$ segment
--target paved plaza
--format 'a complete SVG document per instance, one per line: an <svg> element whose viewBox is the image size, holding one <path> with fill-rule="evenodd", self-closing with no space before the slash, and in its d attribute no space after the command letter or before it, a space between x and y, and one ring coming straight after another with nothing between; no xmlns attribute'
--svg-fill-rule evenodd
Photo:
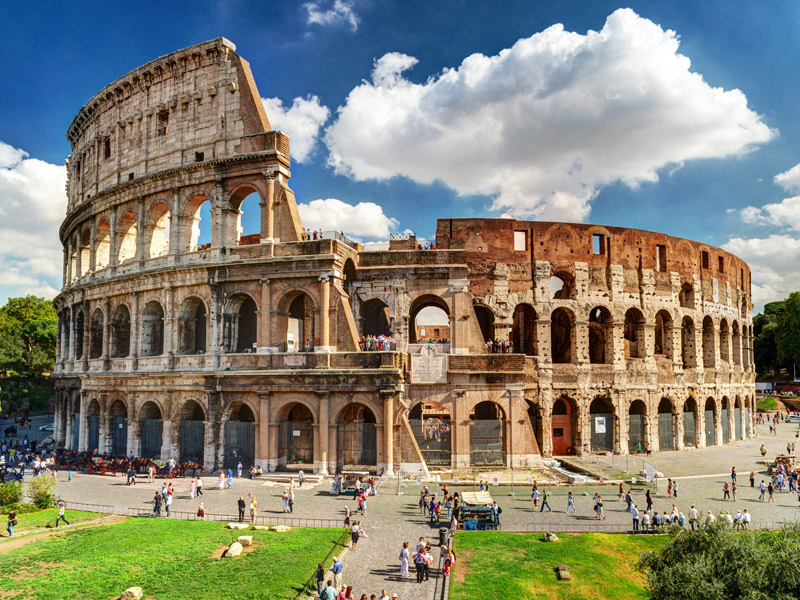
<svg viewBox="0 0 800 600"><path fill-rule="evenodd" d="M693 502L700 511L731 511L748 508L754 523L777 523L796 520L800 515L797 495L788 493L775 493L775 503L758 501L758 484L762 479L769 481L759 450L762 442L768 447L767 458L784 453L787 441L794 441L798 426L794 424L780 424L777 436L768 436L768 426L759 426L760 437L726 446L686 452L668 452L652 456L649 460L666 477L675 477L679 483L678 499L666 497L666 480L660 480L654 503L655 510L670 512L673 501L685 515ZM366 515L353 517L361 520L368 537L359 542L358 551L346 556L343 583L354 586L356 593L379 594L382 588L403 598L427 598L433 595L435 582L419 585L412 580L400 580L398 555L403 541L408 541L412 547L421 535L436 541L439 525L431 524L420 512L416 501L422 484L407 482L398 496L396 480L380 482L377 496L369 499ZM603 524L630 525L631 519L617 496L618 484L609 483L603 486L553 486L551 502L552 512L535 510L531 502L529 486L514 486L513 493L509 486L492 487L490 491L502 508L502 529L509 531L550 528L558 530L599 524L592 509L591 497L596 490L604 497L607 519ZM208 513L235 514L238 497L254 493L259 500L259 516L283 517L281 495L285 486L261 480L235 479L231 489L218 490L216 477L204 477L205 495L200 499L190 499L189 493L190 478L171 480L175 488L173 510L195 512L202 500ZM161 479L150 485L144 476L138 476L136 486L126 487L124 477L74 474L72 482L66 483L66 473L60 472L57 496L69 501L112 505L117 512L127 514L130 508L149 508L154 494L161 486ZM356 507L351 497L330 497L328 481L318 485L295 489L295 517L342 520L345 506ZM732 465L738 469L739 494L735 502L722 500L722 484L729 480ZM566 495L570 489L575 496L578 513L566 515ZM644 508L644 487L636 486L633 493L634 502ZM757 473L755 490L748 487L750 469ZM615 466L625 465L625 457L615 457ZM591 459L584 462L589 466L596 463ZM471 485L452 489L472 489ZM432 491L437 489L435 484L428 484ZM434 559L438 561L438 551L434 551Z"/></svg>

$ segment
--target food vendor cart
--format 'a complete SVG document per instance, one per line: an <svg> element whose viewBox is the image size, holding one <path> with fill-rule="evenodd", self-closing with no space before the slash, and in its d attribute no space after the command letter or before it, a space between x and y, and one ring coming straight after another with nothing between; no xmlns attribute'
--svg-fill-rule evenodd
<svg viewBox="0 0 800 600"><path fill-rule="evenodd" d="M465 491L460 494L461 498L461 502L457 518L462 525L464 530L480 530L495 529L496 525L492 507L494 502L489 492L485 491L473 492Z"/></svg>

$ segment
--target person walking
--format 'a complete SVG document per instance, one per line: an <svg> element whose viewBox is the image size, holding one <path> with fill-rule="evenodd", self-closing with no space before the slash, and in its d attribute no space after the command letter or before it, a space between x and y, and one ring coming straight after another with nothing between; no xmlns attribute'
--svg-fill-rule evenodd
<svg viewBox="0 0 800 600"><path fill-rule="evenodd" d="M734 484L737 480L737 475L735 466L733 466L731 472L731 480Z"/></svg>
<svg viewBox="0 0 800 600"><path fill-rule="evenodd" d="M238 461L237 468L237 477L241 479L243 467L241 461Z"/></svg>
<svg viewBox="0 0 800 600"><path fill-rule="evenodd" d="M723 493L723 500L730 499L730 488L729 483L725 482L722 489Z"/></svg>
<svg viewBox="0 0 800 600"><path fill-rule="evenodd" d="M763 479L762 480L759 487L760 487L760 491L759 500L762 501L765 499L766 485Z"/></svg>
<svg viewBox="0 0 800 600"><path fill-rule="evenodd" d="M168 492L165 502L166 517L170 517L171 515L171 509L173 498L172 492Z"/></svg>
<svg viewBox="0 0 800 600"><path fill-rule="evenodd" d="M63 521L65 523L69 526L70 524L65 517L65 505L62 501L59 504L59 509L56 521L55 527L59 527L59 521Z"/></svg>
<svg viewBox="0 0 800 600"><path fill-rule="evenodd" d="M539 499L540 497L540 493L536 487L534 487L531 497L534 504L534 509L538 508Z"/></svg>
<svg viewBox="0 0 800 600"><path fill-rule="evenodd" d="M333 587L337 590L341 589L342 585L342 562L335 555L333 558L333 563L329 570L333 575Z"/></svg>
<svg viewBox="0 0 800 600"><path fill-rule="evenodd" d="M190 486L190 499L194 499L195 498L196 490L196 482L194 478L192 478Z"/></svg>
<svg viewBox="0 0 800 600"><path fill-rule="evenodd" d="M542 505L539 512L543 512L544 508L547 507L548 511L552 513L552 510L550 506L548 501L549 497L549 492L545 489L542 496ZM499 519L498 517L497 521L499 524ZM496 504L495 502L495 506L497 506Z"/></svg>
<svg viewBox="0 0 800 600"><path fill-rule="evenodd" d="M633 503L632 502L632 498L630 492L630 490L628 490L625 495L625 500L627 504L626 512L631 512L632 510Z"/></svg>
<svg viewBox="0 0 800 600"><path fill-rule="evenodd" d="M153 513L155 517L160 517L161 511L161 507L163 500L163 496L156 491L153 501L152 500L153 506Z"/></svg>
<svg viewBox="0 0 800 600"><path fill-rule="evenodd" d="M749 477L751 489L755 487L755 477L756 477L755 473L756 472L751 470L750 477Z"/></svg>
<svg viewBox="0 0 800 600"><path fill-rule="evenodd" d="M302 487L304 482L304 472L301 468L298 473L298 487Z"/></svg>
<svg viewBox="0 0 800 600"><path fill-rule="evenodd" d="M646 498L646 512L650 512L652 509L653 504L652 499L652 497L650 489L648 489L645 496Z"/></svg>
<svg viewBox="0 0 800 600"><path fill-rule="evenodd" d="M598 496L597 509L598 518L602 518L604 521L606 518L606 514L605 516L603 504L601 496Z"/></svg>
<svg viewBox="0 0 800 600"><path fill-rule="evenodd" d="M255 518L257 514L258 508L258 503L257 499L254 495L251 497L250 510L250 517L251 523L255 523Z"/></svg>
<svg viewBox="0 0 800 600"><path fill-rule="evenodd" d="M9 509L7 516L7 526L6 528L10 538L14 535L14 528L17 524L17 513L13 509Z"/></svg>
<svg viewBox="0 0 800 600"><path fill-rule="evenodd" d="M698 520L699 514L694 504L692 504L689 513L689 521L691 529L694 531L696 527Z"/></svg>
<svg viewBox="0 0 800 600"><path fill-rule="evenodd" d="M227 487L228 489L232 488L233 474L233 470L229 467L227 474Z"/></svg>
<svg viewBox="0 0 800 600"><path fill-rule="evenodd" d="M325 581L326 577L326 571L321 563L319 563L315 574L315 578L317 585L317 592L319 597L323 599L323 595L326 585Z"/></svg>
<svg viewBox="0 0 800 600"><path fill-rule="evenodd" d="M405 578L409 578L409 572L408 568L409 560L409 550L408 552L409 542L404 542L400 552L399 558L401 562L401 577Z"/></svg>
<svg viewBox="0 0 800 600"><path fill-rule="evenodd" d="M284 490L281 497L282 501L282 512L287 514L288 510L288 490L284 489Z"/></svg>
<svg viewBox="0 0 800 600"><path fill-rule="evenodd" d="M673 498L677 498L678 496L678 482L677 480L673 480Z"/></svg>
<svg viewBox="0 0 800 600"><path fill-rule="evenodd" d="M202 489L203 483L202 478L198 477L196 483L196 496L199 497L203 495L203 491Z"/></svg>
<svg viewBox="0 0 800 600"><path fill-rule="evenodd" d="M733 481L731 487L732 500L735 502L736 501L737 485L736 481Z"/></svg>
<svg viewBox="0 0 800 600"><path fill-rule="evenodd" d="M670 497L672 496L673 488L673 482L671 478L668 478L667 492L667 496Z"/></svg>
<svg viewBox="0 0 800 600"><path fill-rule="evenodd" d="M574 498L572 493L571 490L568 494L567 503L568 501L566 513L569 513L570 509L572 509L572 511L576 513L577 511L574 502Z"/></svg>
<svg viewBox="0 0 800 600"><path fill-rule="evenodd" d="M241 495L237 502L238 506L238 520L240 523L243 522L245 513L246 503Z"/></svg>
<svg viewBox="0 0 800 600"><path fill-rule="evenodd" d="M774 502L774 496L773 498L774 488L772 482L770 482L767 487L768 497L768 503L770 502Z"/></svg>
<svg viewBox="0 0 800 600"><path fill-rule="evenodd" d="M422 583L424 577L425 555L425 551L424 546L422 548L418 548L414 556L415 565L416 573L416 583Z"/></svg>
<svg viewBox="0 0 800 600"><path fill-rule="evenodd" d="M635 504L629 506L632 517L633 529L634 533L639 531L639 512Z"/></svg>
<svg viewBox="0 0 800 600"><path fill-rule="evenodd" d="M221 470L218 477L218 486L220 491L224 490L224 484L225 476L224 471Z"/></svg>

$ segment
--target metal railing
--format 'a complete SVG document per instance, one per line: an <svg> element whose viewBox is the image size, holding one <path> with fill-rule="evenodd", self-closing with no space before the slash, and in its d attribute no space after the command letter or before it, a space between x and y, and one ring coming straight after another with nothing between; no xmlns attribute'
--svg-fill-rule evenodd
<svg viewBox="0 0 800 600"><path fill-rule="evenodd" d="M452 568L450 576L444 574L444 567L445 553L444 548L448 548L454 549L455 537L452 532L448 532L444 547L440 552L438 568L435 577L435 583L433 596L433 600L444 600L450 597L450 579L452 575Z"/></svg>
<svg viewBox="0 0 800 600"><path fill-rule="evenodd" d="M320 561L324 568L325 565L335 553L338 557L339 551L348 545L350 538L350 528L344 530L324 559ZM310 578L306 580L299 592L294 599L297 600L311 596L317 592L316 577L316 569L315 572Z"/></svg>
<svg viewBox="0 0 800 600"><path fill-rule="evenodd" d="M667 533L671 527L681 527L677 525L663 525L656 528L650 526L645 530L641 525L638 530L634 531L632 524L582 523L527 523L525 529L520 529L516 527L506 528L506 531L515 532L542 533L546 532L561 533L596 533L641 534L650 534ZM732 525L727 526L731 531L748 529L755 530L779 530L793 522L791 521L778 521L774 522L752 522L745 528L737 528ZM704 527L704 523L700 522L695 527L701 531ZM688 523L683 529L690 529Z"/></svg>
<svg viewBox="0 0 800 600"><path fill-rule="evenodd" d="M91 512L109 514L119 514L119 511L116 511L115 507L111 505L106 505L87 503L69 501L61 499L56 500L57 505L63 502L68 510L80 510L86 512Z"/></svg>
<svg viewBox="0 0 800 600"><path fill-rule="evenodd" d="M339 529L342 525L339 520L329 519L261 516L257 516L251 521L248 515L241 523L253 525L284 525L292 527L311 527ZM188 521L201 520L216 522L229 522L236 523L240 521L238 515L211 513L205 513L205 517L198 517L196 512L180 511L171 510L169 518ZM136 508L129 508L127 515L134 517L154 517L153 509ZM160 517L167 518L166 510L162 507Z"/></svg>

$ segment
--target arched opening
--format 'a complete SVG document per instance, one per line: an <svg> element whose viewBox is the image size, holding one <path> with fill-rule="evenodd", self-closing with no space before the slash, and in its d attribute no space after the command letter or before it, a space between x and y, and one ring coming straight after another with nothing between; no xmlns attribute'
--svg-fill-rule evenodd
<svg viewBox="0 0 800 600"><path fill-rule="evenodd" d="M339 456L338 461L343 470L377 470L377 440L376 419L372 410L364 404L352 403L344 407L338 418L338 440Z"/></svg>
<svg viewBox="0 0 800 600"><path fill-rule="evenodd" d="M716 414L716 404L713 398L710 397L706 400L704 412L704 420L705 438L706 446L712 446L716 444L716 424L715 420Z"/></svg>
<svg viewBox="0 0 800 600"><path fill-rule="evenodd" d="M114 358L119 358L128 357L130 350L130 336L131 330L130 313L126 305L119 305L115 311L111 325L111 356Z"/></svg>
<svg viewBox="0 0 800 600"><path fill-rule="evenodd" d="M164 354L164 312L160 303L156 301L151 301L146 304L142 314L140 345L140 355L144 357L151 356L158 356Z"/></svg>
<svg viewBox="0 0 800 600"><path fill-rule="evenodd" d="M667 398L662 398L658 406L658 424L659 450L663 451L675 449L674 423L674 419L672 402Z"/></svg>
<svg viewBox="0 0 800 600"><path fill-rule="evenodd" d="M577 424L578 415L577 406L572 400L565 396L562 396L553 404L551 421L552 425L553 455L572 455L576 453L577 439Z"/></svg>
<svg viewBox="0 0 800 600"><path fill-rule="evenodd" d="M629 452L635 452L640 453L646 449L647 431L647 409L645 403L641 400L634 400L631 404L629 410L629 420L628 443Z"/></svg>
<svg viewBox="0 0 800 600"><path fill-rule="evenodd" d="M557 272L550 277L549 284L550 299L569 299L573 297L574 285L574 278L569 273L563 272Z"/></svg>
<svg viewBox="0 0 800 600"><path fill-rule="evenodd" d="M100 221L97 227L95 246L95 271L103 269L109 265L110 259L110 227L108 221L104 219Z"/></svg>
<svg viewBox="0 0 800 600"><path fill-rule="evenodd" d="M127 455L127 408L121 400L117 399L111 405L109 411L110 430L109 435L110 439L109 444L113 456L120 457Z"/></svg>
<svg viewBox="0 0 800 600"><path fill-rule="evenodd" d="M244 469L248 470L255 462L255 416L250 406L244 403L236 403L231 406L228 420L224 425L224 453L223 468L236 469L240 461Z"/></svg>
<svg viewBox="0 0 800 600"><path fill-rule="evenodd" d="M553 363L571 363L575 361L575 329L574 325L575 321L574 314L570 311L564 308L558 308L551 314L551 357Z"/></svg>
<svg viewBox="0 0 800 600"><path fill-rule="evenodd" d="M708 369L715 368L715 333L713 321L710 316L706 316L703 321L702 340L703 348L703 368Z"/></svg>
<svg viewBox="0 0 800 600"><path fill-rule="evenodd" d="M91 267L91 232L88 228L83 230L80 239L80 263L81 261L80 274L81 277L88 273Z"/></svg>
<svg viewBox="0 0 800 600"><path fill-rule="evenodd" d="M729 351L730 345L730 334L727 321L723 318L720 323L719 339L720 355L720 359L722 363L726 363L730 362L730 355Z"/></svg>
<svg viewBox="0 0 800 600"><path fill-rule="evenodd" d="M611 315L608 309L599 305L590 311L588 327L589 341L589 355L590 363L595 364L604 364L613 362L613 351L611 330L612 324L612 320Z"/></svg>
<svg viewBox="0 0 800 600"><path fill-rule="evenodd" d="M78 239L77 235L73 235L71 240L72 246L72 250L69 258L70 278L70 282L75 281L78 277L77 263L79 251L78 246Z"/></svg>
<svg viewBox="0 0 800 600"><path fill-rule="evenodd" d="M381 299L373 298L362 304L361 308L362 330L362 335L377 337L382 335L386 337L391 337L391 331L389 317L389 308Z"/></svg>
<svg viewBox="0 0 800 600"><path fill-rule="evenodd" d="M665 310L659 310L656 315L654 338L655 339L654 352L655 356L663 356L671 360L673 356L672 343L672 319L670 313Z"/></svg>
<svg viewBox="0 0 800 600"><path fill-rule="evenodd" d="M506 462L505 441L505 415L503 410L497 403L490 401L484 401L475 405L470 416L471 421L469 425L470 437L470 465L475 466L504 466Z"/></svg>
<svg viewBox="0 0 800 600"><path fill-rule="evenodd" d="M590 406L591 436L591 451L596 452L606 451L609 452L614 452L614 408L609 398L605 397L597 397L592 402Z"/></svg>
<svg viewBox="0 0 800 600"><path fill-rule="evenodd" d="M683 441L684 447L694 447L698 444L696 443L697 406L696 401L691 397L686 400L683 409Z"/></svg>
<svg viewBox="0 0 800 600"><path fill-rule="evenodd" d="M494 326L495 316L492 310L485 306L477 304L475 304L474 309L484 343L495 338L494 331Z"/></svg>
<svg viewBox="0 0 800 600"><path fill-rule="evenodd" d="M87 427L86 450L95 453L104 453L104 449L100 448L99 434L100 430L100 405L98 399L94 399L89 402L87 409Z"/></svg>
<svg viewBox="0 0 800 600"><path fill-rule="evenodd" d="M225 352L246 353L254 352L255 345L257 340L258 321L257 306L255 302L250 296L243 294L234 294L226 304L223 316L223 345Z"/></svg>
<svg viewBox="0 0 800 600"><path fill-rule="evenodd" d="M59 341L60 341L62 353L61 357L64 361L69 360L70 338L70 325L71 323L70 312L67 310L62 311L59 319L60 333Z"/></svg>
<svg viewBox="0 0 800 600"><path fill-rule="evenodd" d="M358 279L357 269L354 262L350 257L345 262L343 272L346 287L348 286Z"/></svg>
<svg viewBox="0 0 800 600"><path fill-rule="evenodd" d="M137 252L137 239L138 231L136 218L133 212L126 212L119 221L116 235L118 242L118 264L121 264L128 260L136 258Z"/></svg>
<svg viewBox="0 0 800 600"><path fill-rule="evenodd" d="M626 311L624 326L624 353L626 358L644 358L645 354L645 320L641 311L635 308L631 308Z"/></svg>
<svg viewBox="0 0 800 600"><path fill-rule="evenodd" d="M101 358L103 349L104 326L103 311L97 307L92 314L89 333L90 337L89 352L89 358L94 359Z"/></svg>
<svg viewBox="0 0 800 600"><path fill-rule="evenodd" d="M261 233L261 196L251 187L244 187L236 190L231 197L230 204L233 211L238 211L237 217L235 221L235 229L231 238L233 246L251 245L260 243Z"/></svg>
<svg viewBox="0 0 800 600"><path fill-rule="evenodd" d="M81 416L79 410L79 403L75 401L71 410L72 432L71 449L78 451L79 446L80 420Z"/></svg>
<svg viewBox="0 0 800 600"><path fill-rule="evenodd" d="M445 301L436 296L426 295L415 300L412 304L409 313L409 333L411 343L424 343L430 341L435 342L450 343L449 309Z"/></svg>
<svg viewBox="0 0 800 600"><path fill-rule="evenodd" d="M741 365L741 338L739 326L738 322L734 320L732 327L732 356L734 365Z"/></svg>
<svg viewBox="0 0 800 600"><path fill-rule="evenodd" d="M148 400L141 408L139 414L140 436L141 441L140 448L140 455L142 458L155 459L161 459L162 437L163 427L162 414L157 404Z"/></svg>
<svg viewBox="0 0 800 600"><path fill-rule="evenodd" d="M312 351L314 347L314 305L310 295L300 292L295 295L288 306L286 326L286 330L283 336L286 352L297 352Z"/></svg>
<svg viewBox="0 0 800 600"><path fill-rule="evenodd" d="M293 403L284 407L281 411L285 416L280 424L279 451L279 468L298 469L314 464L313 449L313 428L314 418L310 409L302 403Z"/></svg>
<svg viewBox="0 0 800 600"><path fill-rule="evenodd" d="M82 310L77 313L75 331L74 342L75 346L74 351L74 355L76 359L83 359L84 332L85 322L83 311Z"/></svg>
<svg viewBox="0 0 800 600"><path fill-rule="evenodd" d="M194 252L208 249L210 247L213 218L212 204L208 198L204 195L195 195L187 202L184 213L188 217L185 221L180 231L181 239L185 241L185 250L188 252Z"/></svg>
<svg viewBox="0 0 800 600"><path fill-rule="evenodd" d="M202 465L204 464L205 432L205 412L198 402L189 399L181 408L180 415L179 437L180 463L190 462Z"/></svg>
<svg viewBox="0 0 800 600"><path fill-rule="evenodd" d="M689 283L683 283L681 289L679 293L679 303L682 308L694 309L695 305L694 294L693 286Z"/></svg>
<svg viewBox="0 0 800 600"><path fill-rule="evenodd" d="M755 415L755 411L754 400L749 397L745 397L744 401L745 405L744 411L745 413L745 419L746 429L745 434L748 438L753 435L753 428L754 424L751 419L751 415Z"/></svg>
<svg viewBox="0 0 800 600"><path fill-rule="evenodd" d="M724 396L721 403L720 420L722 432L723 445L730 442L730 437L729 402L727 396Z"/></svg>
<svg viewBox="0 0 800 600"><path fill-rule="evenodd" d="M207 336L207 314L205 304L198 297L189 297L184 300L178 313L178 354L201 354L206 352Z"/></svg>
<svg viewBox="0 0 800 600"><path fill-rule="evenodd" d="M537 341L536 323L537 317L535 310L529 304L519 304L515 309L513 314L511 338L514 352L532 356L536 355Z"/></svg>
<svg viewBox="0 0 800 600"><path fill-rule="evenodd" d="M169 244L171 221L170 211L167 205L163 203L157 203L151 209L148 224L150 240L149 239L148 257L153 258L166 255L169 251Z"/></svg>
<svg viewBox="0 0 800 600"><path fill-rule="evenodd" d="M740 440L744 439L743 435L742 418L742 404L741 399L738 395L735 397L734 412L734 440Z"/></svg>
<svg viewBox="0 0 800 600"><path fill-rule="evenodd" d="M408 417L413 434L427 466L444 466L449 467L451 463L451 421L448 409L442 404L435 402L419 402L410 411Z"/></svg>
<svg viewBox="0 0 800 600"><path fill-rule="evenodd" d="M690 317L686 316L682 319L681 332L682 365L684 369L695 368L697 365L695 343L695 330L693 321Z"/></svg>

